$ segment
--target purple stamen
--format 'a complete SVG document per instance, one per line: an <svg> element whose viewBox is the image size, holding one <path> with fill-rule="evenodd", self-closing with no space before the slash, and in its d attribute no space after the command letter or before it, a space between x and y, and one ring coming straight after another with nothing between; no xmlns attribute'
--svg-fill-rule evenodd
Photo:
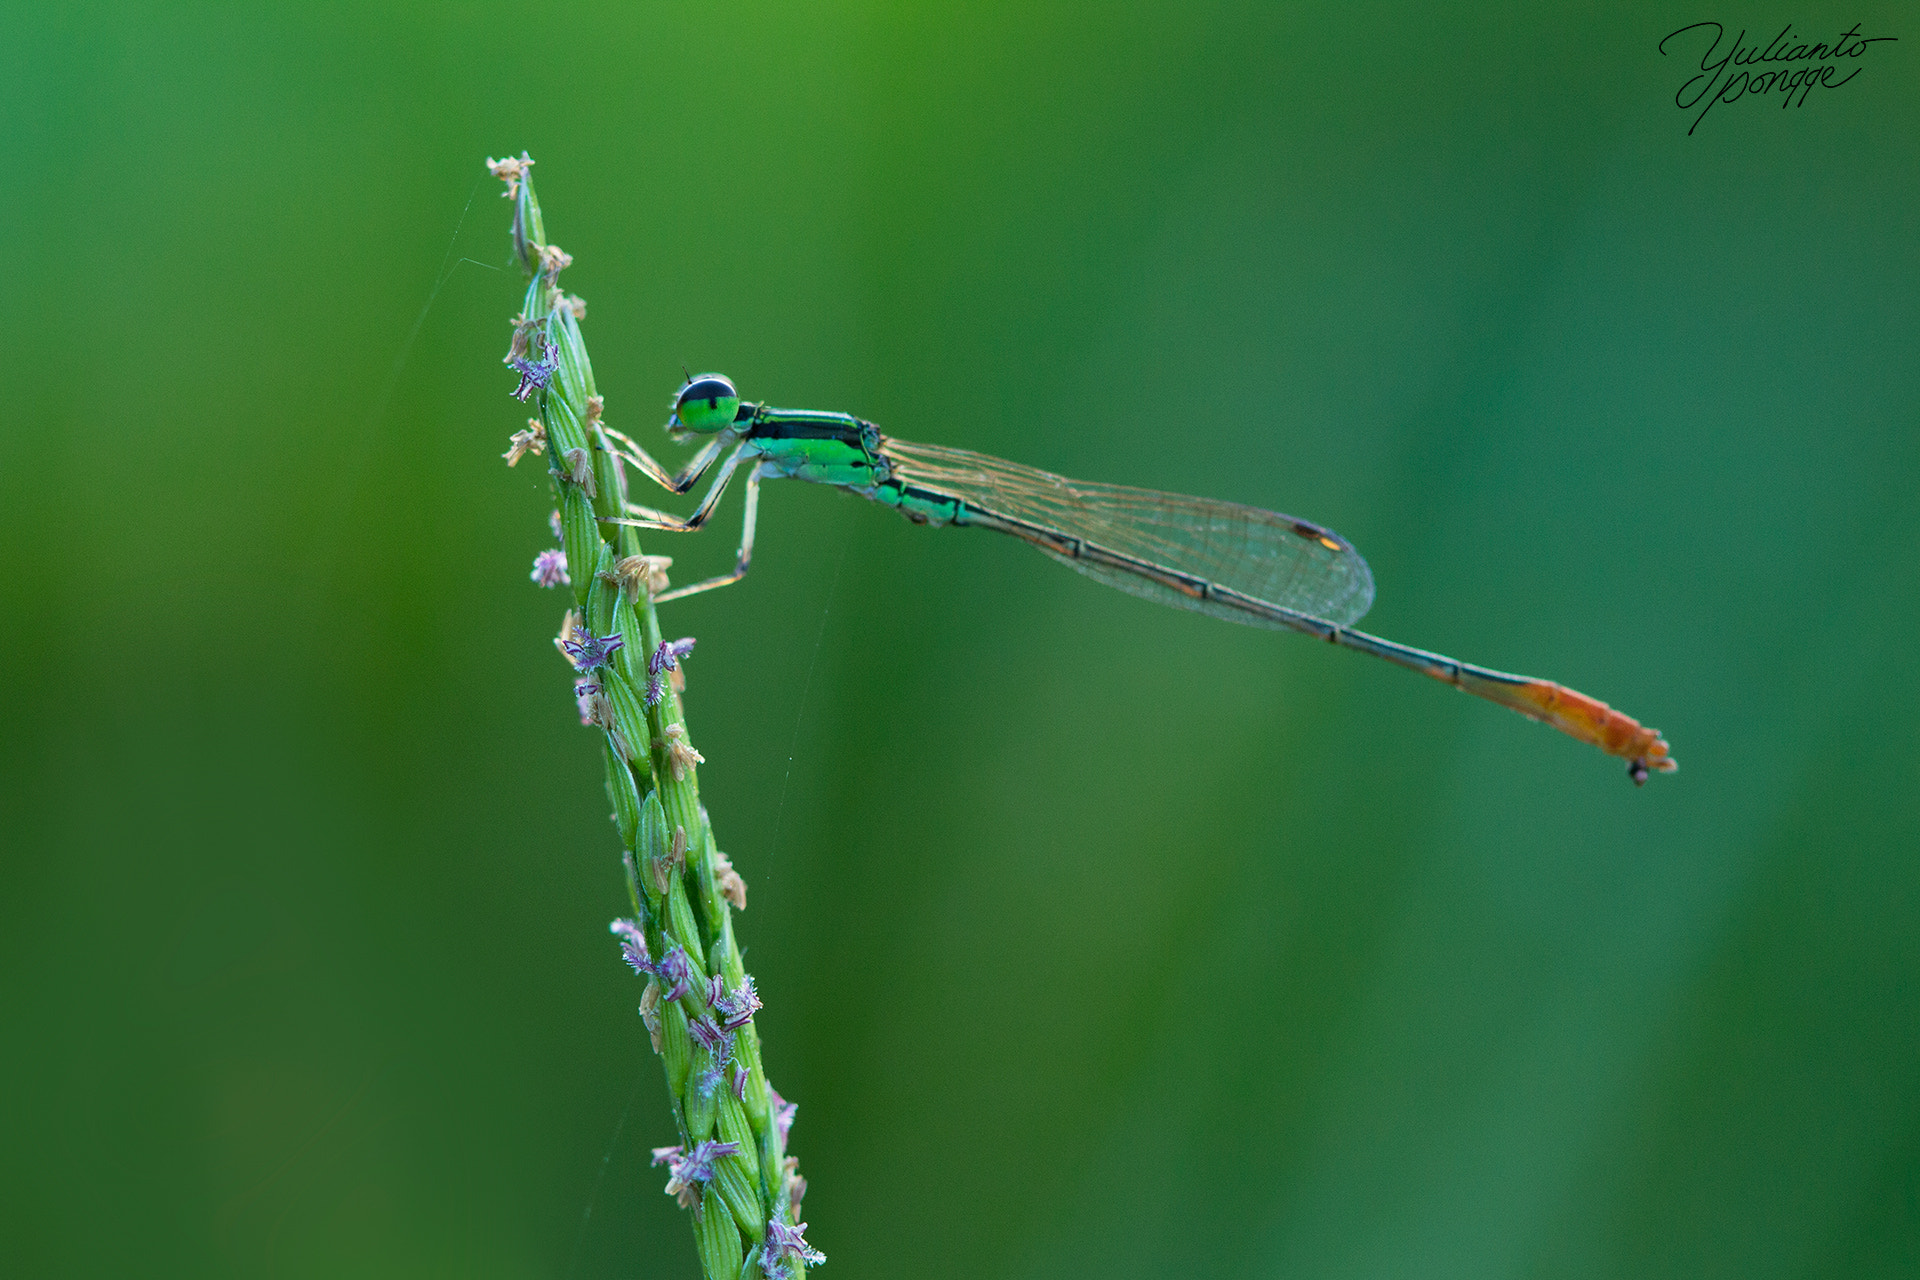
<svg viewBox="0 0 1920 1280"><path fill-rule="evenodd" d="M604 637L595 637L583 627L575 632L574 638L561 639L560 646L579 672L587 672L604 665L612 654L624 646L624 640L618 632Z"/></svg>
<svg viewBox="0 0 1920 1280"><path fill-rule="evenodd" d="M670 1174L665 1190L679 1200L683 1207L695 1207L698 1202L698 1185L711 1181L715 1174L714 1165L718 1159L737 1153L740 1149L739 1143L703 1140L688 1154L679 1146L653 1148L653 1165L668 1164Z"/></svg>
<svg viewBox="0 0 1920 1280"><path fill-rule="evenodd" d="M539 553L534 560L531 578L538 586L549 588L560 585L570 585L567 560L565 550L547 550Z"/></svg>
<svg viewBox="0 0 1920 1280"><path fill-rule="evenodd" d="M636 973L642 976L652 975L654 969L643 933L633 921L622 918L610 922L610 932L620 939L623 957Z"/></svg>
<svg viewBox="0 0 1920 1280"><path fill-rule="evenodd" d="M679 660L690 654L695 644L695 638L687 637L673 642L663 641L650 657L648 665L649 677L645 694L645 704L649 708L657 705L664 693L662 678L664 672L675 670Z"/></svg>
<svg viewBox="0 0 1920 1280"><path fill-rule="evenodd" d="M689 1034L714 1057L716 1066L731 1057L732 1043L731 1034L724 1031L707 1014L700 1014L689 1021Z"/></svg>
<svg viewBox="0 0 1920 1280"><path fill-rule="evenodd" d="M595 723L594 706L594 699L601 691L601 685L583 678L575 681L574 690L582 726L589 726Z"/></svg>
<svg viewBox="0 0 1920 1280"><path fill-rule="evenodd" d="M697 641L691 637L687 637L671 642L663 641L649 660L649 673L655 675L674 669L678 661L691 653Z"/></svg>
<svg viewBox="0 0 1920 1280"><path fill-rule="evenodd" d="M662 987L662 999L666 1001L677 1000L691 989L689 961L684 950L677 942L653 968L654 975Z"/></svg>
<svg viewBox="0 0 1920 1280"><path fill-rule="evenodd" d="M727 1077L725 1066L731 1060L734 1046L732 1034L721 1029L709 1015L703 1013L690 1020L688 1026L690 1035L709 1053L709 1063L698 1075L698 1087L704 1092L709 1093L718 1088Z"/></svg>
<svg viewBox="0 0 1920 1280"><path fill-rule="evenodd" d="M737 1153L740 1149L739 1143L702 1140L692 1151L669 1162L671 1179L690 1185L711 1181L715 1173L714 1166L718 1159Z"/></svg>
<svg viewBox="0 0 1920 1280"><path fill-rule="evenodd" d="M746 975L740 987L729 993L725 992L723 983L717 989L710 987L709 1002L720 1016L721 1026L728 1031L736 1031L745 1026L762 1004L755 991L751 975ZM717 975L712 982L721 983Z"/></svg>
<svg viewBox="0 0 1920 1280"><path fill-rule="evenodd" d="M524 402L528 400L534 391L544 389L549 383L558 366L557 358L550 354L538 361L530 361L524 358L515 358L510 363L521 376L520 383L512 394L515 398Z"/></svg>
<svg viewBox="0 0 1920 1280"><path fill-rule="evenodd" d="M807 1223L789 1225L776 1219L769 1219L762 1254L763 1269L769 1277L787 1277L793 1274L788 1254L797 1254L807 1265L818 1265L826 1261L825 1255L812 1248L804 1238Z"/></svg>

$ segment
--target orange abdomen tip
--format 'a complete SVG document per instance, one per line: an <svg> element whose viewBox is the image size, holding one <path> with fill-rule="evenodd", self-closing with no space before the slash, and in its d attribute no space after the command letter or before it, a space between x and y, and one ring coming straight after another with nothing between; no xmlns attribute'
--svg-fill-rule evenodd
<svg viewBox="0 0 1920 1280"><path fill-rule="evenodd" d="M1629 716L1592 697L1549 681L1533 680L1512 691L1525 706L1518 708L1569 735L1628 761L1630 773L1636 783L1643 783L1650 771L1671 772L1679 767L1670 754L1670 746L1655 729L1647 728Z"/></svg>

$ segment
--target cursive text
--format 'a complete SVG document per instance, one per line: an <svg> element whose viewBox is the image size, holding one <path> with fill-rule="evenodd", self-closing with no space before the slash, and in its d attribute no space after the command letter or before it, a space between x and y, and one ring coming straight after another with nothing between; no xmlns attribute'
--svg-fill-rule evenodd
<svg viewBox="0 0 1920 1280"><path fill-rule="evenodd" d="M1700 73L1687 80L1676 93L1676 105L1683 111L1699 110L1688 130L1689 137L1714 106L1748 96L1782 93L1782 107L1803 105L1814 88L1836 89L1854 79L1863 68L1840 60L1859 60L1872 43L1895 41L1897 37L1861 37L1858 22L1831 44L1795 38L1790 23L1763 49L1748 43L1743 29L1717 58L1726 30L1719 22L1697 22L1669 33L1659 44L1659 52L1665 57L1670 42L1708 41L1699 61Z"/></svg>

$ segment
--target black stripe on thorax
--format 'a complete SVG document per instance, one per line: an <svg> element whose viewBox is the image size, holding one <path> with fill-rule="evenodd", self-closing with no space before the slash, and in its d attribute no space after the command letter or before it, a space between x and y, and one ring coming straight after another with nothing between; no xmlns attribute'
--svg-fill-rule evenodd
<svg viewBox="0 0 1920 1280"><path fill-rule="evenodd" d="M747 433L747 439L775 440L782 439L834 439L859 444L868 428L866 424L834 418L787 414L783 412L780 417L756 420Z"/></svg>

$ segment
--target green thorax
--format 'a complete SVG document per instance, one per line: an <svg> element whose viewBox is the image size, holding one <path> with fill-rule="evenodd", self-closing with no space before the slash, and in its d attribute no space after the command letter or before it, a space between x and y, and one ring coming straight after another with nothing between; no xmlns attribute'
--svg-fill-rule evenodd
<svg viewBox="0 0 1920 1280"><path fill-rule="evenodd" d="M771 408L766 406L742 406L739 418L745 422L744 437L769 470L788 478L847 488L868 496L891 475L880 446L881 436L877 428L848 414Z"/></svg>
<svg viewBox="0 0 1920 1280"><path fill-rule="evenodd" d="M964 519L964 504L950 496L922 489L895 477L884 437L873 424L843 413L783 409L742 404L736 423L763 464L781 476L841 487L894 508L914 522L941 525Z"/></svg>

